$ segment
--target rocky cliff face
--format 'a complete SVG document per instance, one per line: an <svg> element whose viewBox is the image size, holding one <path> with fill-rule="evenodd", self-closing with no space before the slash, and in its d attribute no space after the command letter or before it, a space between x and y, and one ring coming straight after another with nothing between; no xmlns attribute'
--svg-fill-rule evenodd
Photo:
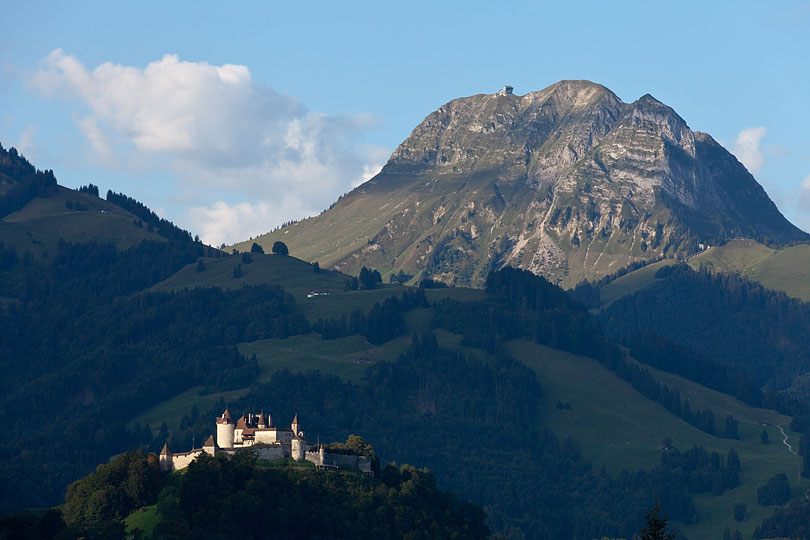
<svg viewBox="0 0 810 540"><path fill-rule="evenodd" d="M329 211L258 239L266 248L281 238L296 255L355 274L363 264L387 272L431 277L460 285L480 285L488 270L506 265L523 267L570 287L584 278L596 279L639 259L685 256L699 251L699 244L714 244L733 237L751 237L777 244L808 240L807 235L788 222L742 165L708 135L692 131L673 109L647 95L627 105L607 88L587 81L562 81L543 90L520 96L502 93L455 99L429 115L395 151L379 175L339 200Z"/></svg>

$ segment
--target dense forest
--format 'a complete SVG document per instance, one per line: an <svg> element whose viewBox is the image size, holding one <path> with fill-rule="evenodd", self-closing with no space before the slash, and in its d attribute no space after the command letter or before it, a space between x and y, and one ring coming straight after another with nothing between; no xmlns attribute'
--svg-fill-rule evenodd
<svg viewBox="0 0 810 540"><path fill-rule="evenodd" d="M45 196L56 184L56 179L52 171L39 171L13 148L6 150L0 144L0 218L20 209L37 196Z"/></svg>
<svg viewBox="0 0 810 540"><path fill-rule="evenodd" d="M145 223L150 230L167 239L182 242L190 242L196 240L199 244L199 238L193 239L190 233L178 227L168 220L161 218L144 204L122 193L118 193L108 190L106 196L106 200L128 211L139 219L141 223ZM94 194L98 195L97 187Z"/></svg>
<svg viewBox="0 0 810 540"><path fill-rule="evenodd" d="M267 462L257 462L254 452L244 451L233 458L201 456L182 474L160 472L156 454L128 452L97 468L95 472L71 485L61 509L38 512L23 512L0 519L0 539L18 540L86 538L92 540L124 538L126 533L124 518L140 507L152 505L156 514L151 535L154 540L179 540L197 538L229 538L238 530L241 538L317 539L422 539L437 538L481 540L490 537L482 509L438 490L432 472L408 466L387 465L376 480L354 473L317 472L311 464L295 464L288 461L268 467Z"/></svg>
<svg viewBox="0 0 810 540"><path fill-rule="evenodd" d="M494 365L439 347L432 333L412 337L411 348L394 363L382 362L369 367L361 383L352 383L319 373L293 374L285 371L277 372L269 383L255 386L249 394L227 405L231 411L247 411L265 407L284 419L300 410L308 411L301 419L310 438L341 439L352 433L364 433L381 457L426 466L435 471L440 487L460 493L484 506L490 526L514 538L532 539L630 537L639 527L645 511L658 495L669 517L686 520L699 519L691 493L720 492L735 485L738 460L725 456L718 460L699 449L689 450L687 458L677 459L674 452L661 466L649 471L624 471L615 478L592 468L571 439L561 440L539 424L538 400L542 393L533 371L499 351ZM172 444L189 445L193 436L199 439L212 431L211 418L223 411L213 408L185 420L185 433L173 434ZM718 474L723 476L721 487L715 484ZM163 443L157 437L152 446Z"/></svg>
<svg viewBox="0 0 810 540"><path fill-rule="evenodd" d="M463 302L447 299L434 305L433 328L443 328L455 333L463 334L462 344L480 348L492 353L499 349L501 342L517 338L531 339L537 343L573 353L592 357L623 379L631 383L634 388L650 399L659 402L677 416L713 436L718 433L713 412L709 407L692 411L688 400L681 400L679 390L659 383L646 368L631 361L620 347L606 338L598 324L591 318L584 305L574 300L561 289L544 278L527 271L511 268L489 273L486 283L487 299L476 302ZM729 438L736 438L736 428L724 429L721 433Z"/></svg>
<svg viewBox="0 0 810 540"><path fill-rule="evenodd" d="M632 343L648 331L663 336L740 372L760 386L767 385L777 390L788 388L797 376L810 370L810 305L788 297L784 293L768 290L739 276L692 269L685 264L661 268L656 274L656 284L618 300L605 309L601 318L607 333L625 343Z"/></svg>
<svg viewBox="0 0 810 540"><path fill-rule="evenodd" d="M16 361L3 363L1 408L6 435L0 445L0 454L5 462L0 472L0 483L6 486L25 484L32 468L49 470L39 478L37 490L3 491L0 507L6 510L28 506L44 506L57 501L65 485L105 458L142 443L152 433L127 433L123 423L149 406L199 384L208 392L248 386L257 373L256 361L239 354L234 346L239 342L269 337L283 337L310 330L307 320L297 312L292 297L276 286L246 287L238 290L202 289L172 293L135 293L167 277L199 256L197 243L143 242L124 251L96 243L76 244L61 243L49 263L32 262L30 258L1 257L8 261L0 278L0 296L15 299L0 306L0 357Z"/></svg>

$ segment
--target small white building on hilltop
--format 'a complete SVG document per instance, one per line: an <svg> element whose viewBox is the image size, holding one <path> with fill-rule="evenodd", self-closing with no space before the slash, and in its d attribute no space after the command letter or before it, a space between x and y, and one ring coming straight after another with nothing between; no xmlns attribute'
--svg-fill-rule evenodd
<svg viewBox="0 0 810 540"><path fill-rule="evenodd" d="M222 415L216 419L216 442L212 434L206 441L202 448L174 454L165 443L160 455L160 469L166 471L183 469L204 452L212 456L220 454L231 455L240 450L249 449L255 451L259 459L272 460L291 457L297 461L310 461L320 469L356 468L365 474L372 475L371 459L367 456L328 453L323 445L312 447L304 436L296 414L289 428L277 427L273 425L271 416L261 412L257 414L245 414L234 422L227 408Z"/></svg>

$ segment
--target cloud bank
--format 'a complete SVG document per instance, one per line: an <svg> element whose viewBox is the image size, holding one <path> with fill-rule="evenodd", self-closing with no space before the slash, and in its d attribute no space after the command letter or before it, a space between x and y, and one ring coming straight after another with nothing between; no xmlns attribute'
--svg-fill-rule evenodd
<svg viewBox="0 0 810 540"><path fill-rule="evenodd" d="M193 194L184 216L168 216L198 231L204 240L213 244L234 242L266 231L283 222L322 210L341 194L374 175L383 164L389 153L379 148L360 146L359 139L375 120L368 115L329 115L310 112L295 98L279 94L269 86L253 81L248 66L181 61L177 55L168 54L142 68L106 62L92 69L59 48L46 56L29 82L32 87L46 96L74 100L82 106L73 119L98 158L109 167L136 167L148 173L149 169L168 168L178 180L178 189Z"/></svg>
<svg viewBox="0 0 810 540"><path fill-rule="evenodd" d="M765 163L765 155L760 143L768 130L764 127L750 127L742 130L737 137L732 152L747 169L753 174L759 171Z"/></svg>

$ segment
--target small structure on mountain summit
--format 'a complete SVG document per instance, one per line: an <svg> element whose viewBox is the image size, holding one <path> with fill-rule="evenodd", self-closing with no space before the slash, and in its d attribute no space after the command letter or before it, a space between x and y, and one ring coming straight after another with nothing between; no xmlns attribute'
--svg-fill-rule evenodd
<svg viewBox="0 0 810 540"><path fill-rule="evenodd" d="M497 95L503 96L504 95L512 95L513 93L513 87L508 85L505 85L502 89L498 91Z"/></svg>
<svg viewBox="0 0 810 540"><path fill-rule="evenodd" d="M259 459L270 460L292 458L298 461L311 461L318 469L329 469L348 468L357 469L365 474L373 476L372 460L369 456L342 453L338 454L328 452L324 445L311 445L304 436L296 414L289 428L274 426L270 415L265 415L263 411L257 414L247 413L234 422L227 408L222 415L216 419L216 441L213 435L209 436L202 448L174 454L165 443L160 455L160 470L168 471L186 468L195 458L204 453L214 456L222 454L232 455L241 450L248 449L255 451Z"/></svg>

